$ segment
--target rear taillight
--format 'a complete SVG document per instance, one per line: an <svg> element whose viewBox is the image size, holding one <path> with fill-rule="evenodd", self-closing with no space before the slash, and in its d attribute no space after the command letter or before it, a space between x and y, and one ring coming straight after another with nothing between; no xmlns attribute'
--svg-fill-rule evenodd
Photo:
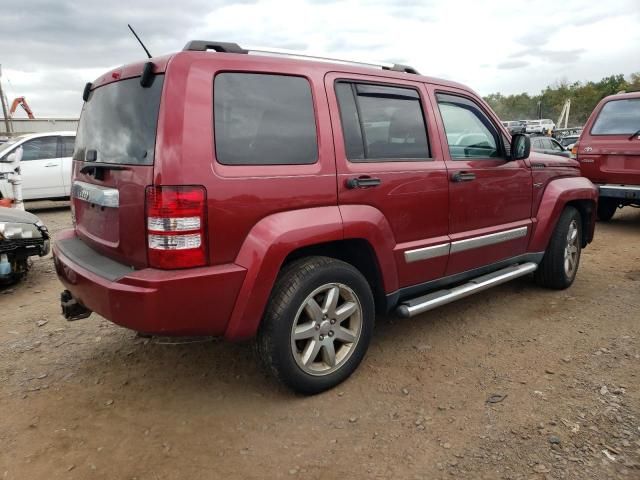
<svg viewBox="0 0 640 480"><path fill-rule="evenodd" d="M573 146L571 150L571 153L574 157L577 156L578 150L578 142L576 142Z"/></svg>
<svg viewBox="0 0 640 480"><path fill-rule="evenodd" d="M146 211L147 233L148 259L151 267L166 269L174 269L194 267L206 265L207 261L206 234L206 192L203 186L149 186L146 190Z"/></svg>

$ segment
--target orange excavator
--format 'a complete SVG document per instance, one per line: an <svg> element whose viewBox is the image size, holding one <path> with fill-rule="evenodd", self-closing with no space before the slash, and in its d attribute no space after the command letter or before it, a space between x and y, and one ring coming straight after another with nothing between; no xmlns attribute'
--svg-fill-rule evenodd
<svg viewBox="0 0 640 480"><path fill-rule="evenodd" d="M26 101L25 97L18 97L13 100L10 110L9 115L13 116L19 104L23 109L30 120L35 118L31 109Z"/></svg>

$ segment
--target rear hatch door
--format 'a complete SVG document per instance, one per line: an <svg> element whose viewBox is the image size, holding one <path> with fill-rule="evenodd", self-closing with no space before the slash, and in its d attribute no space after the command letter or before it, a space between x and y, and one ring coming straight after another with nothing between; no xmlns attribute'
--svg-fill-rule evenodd
<svg viewBox="0 0 640 480"><path fill-rule="evenodd" d="M135 268L144 268L147 264L145 213L145 188L153 183L153 177L156 130L164 75L156 75L149 87L141 87L139 77L129 78L106 84L92 90L83 108L74 149L72 201L76 232L81 239L96 251L115 260Z"/></svg>
<svg viewBox="0 0 640 480"><path fill-rule="evenodd" d="M599 183L608 183L636 185L640 185L640 134L636 133L640 130L640 98L609 100L601 109L591 127L590 132L586 132L579 144L578 154L582 170L584 175Z"/></svg>

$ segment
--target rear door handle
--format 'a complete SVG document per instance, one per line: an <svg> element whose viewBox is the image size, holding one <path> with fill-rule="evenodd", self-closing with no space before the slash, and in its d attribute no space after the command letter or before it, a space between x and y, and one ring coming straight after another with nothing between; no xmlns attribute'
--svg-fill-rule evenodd
<svg viewBox="0 0 640 480"><path fill-rule="evenodd" d="M467 182L472 181L476 179L476 177L475 173L465 172L457 172L453 174L452 173L451 180L453 182Z"/></svg>
<svg viewBox="0 0 640 480"><path fill-rule="evenodd" d="M362 177L348 179L346 183L347 188L351 189L360 188L368 188L377 186L381 184L381 179L372 177L364 176L360 176Z"/></svg>
<svg viewBox="0 0 640 480"><path fill-rule="evenodd" d="M49 164L45 164L44 167L47 168L52 167L56 167L60 165L56 163L47 163Z"/></svg>

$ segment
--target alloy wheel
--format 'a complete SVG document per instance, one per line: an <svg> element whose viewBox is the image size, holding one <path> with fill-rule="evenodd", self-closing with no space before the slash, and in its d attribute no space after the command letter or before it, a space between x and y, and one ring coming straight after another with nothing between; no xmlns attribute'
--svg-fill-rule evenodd
<svg viewBox="0 0 640 480"><path fill-rule="evenodd" d="M358 298L352 289L341 283L328 283L317 288L307 296L296 314L291 333L291 349L297 365L306 373L317 376L329 374L339 369L351 356L359 339L362 328L362 307Z"/></svg>
<svg viewBox="0 0 640 480"><path fill-rule="evenodd" d="M578 236L579 229L575 219L571 221L569 226L566 239L566 243L564 255L564 270L568 278L572 278L576 271L579 258L579 251Z"/></svg>

